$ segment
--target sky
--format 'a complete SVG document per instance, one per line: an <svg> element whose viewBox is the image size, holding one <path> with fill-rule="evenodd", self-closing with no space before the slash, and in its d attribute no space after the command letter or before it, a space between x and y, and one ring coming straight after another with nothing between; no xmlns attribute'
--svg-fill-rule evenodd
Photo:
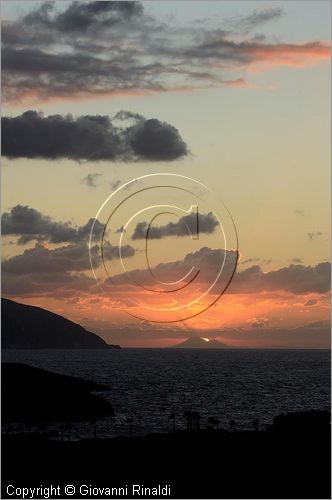
<svg viewBox="0 0 332 500"><path fill-rule="evenodd" d="M111 342L126 346L168 347L194 334L218 339L232 346L325 348L329 346L330 278L330 3L317 1L295 2L223 2L26 2L2 1L2 139L2 229L3 239L2 294L8 298L54 311L79 323Z"/></svg>

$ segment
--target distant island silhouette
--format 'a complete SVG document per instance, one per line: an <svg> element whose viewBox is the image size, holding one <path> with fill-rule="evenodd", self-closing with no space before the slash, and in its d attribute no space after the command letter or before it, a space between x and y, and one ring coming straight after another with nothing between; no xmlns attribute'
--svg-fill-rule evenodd
<svg viewBox="0 0 332 500"><path fill-rule="evenodd" d="M1 302L2 338L2 349L9 349L93 349L99 349L120 348L120 346L107 344L104 340L97 335L88 331L80 325L59 315L38 307L18 303L2 297Z"/></svg>
<svg viewBox="0 0 332 500"><path fill-rule="evenodd" d="M194 336L196 337L191 337L180 343L174 345L169 348L175 348L206 349L225 349L229 348L229 346L219 341L205 337L200 337Z"/></svg>

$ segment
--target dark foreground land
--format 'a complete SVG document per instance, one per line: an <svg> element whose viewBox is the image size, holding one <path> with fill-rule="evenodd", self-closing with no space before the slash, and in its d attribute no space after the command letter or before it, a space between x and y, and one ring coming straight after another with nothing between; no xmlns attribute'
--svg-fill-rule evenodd
<svg viewBox="0 0 332 500"><path fill-rule="evenodd" d="M22 498L19 488L54 487L49 498L161 498L163 490L168 498L330 498L330 416L328 412L315 411L277 416L270 429L262 431L254 430L250 432L238 432L234 423L230 432L215 428L199 430L197 420L188 423L191 430L149 435L142 437L125 437L110 439L93 439L77 441L59 440L43 429L42 422L59 421L63 420L68 440L71 421L81 419L90 421L92 425L95 419L112 413L112 407L98 395L90 393L104 388L88 381L60 375L19 364L2 364L2 412L3 422L10 426L21 422L21 432L2 435L2 498ZM26 493L24 498L47 498L49 493L45 492ZM73 485L76 492L66 495L65 485ZM133 493L133 485L149 488L158 488L144 491L137 486ZM189 420L198 415L194 412L187 412ZM22 432L34 428L36 432ZM104 488L115 488L111 492Z"/></svg>
<svg viewBox="0 0 332 500"><path fill-rule="evenodd" d="M109 345L97 335L84 329L81 325L75 323L59 315L38 307L28 305L15 302L9 299L1 298L1 341L2 349L103 349L120 348L116 345Z"/></svg>
<svg viewBox="0 0 332 500"><path fill-rule="evenodd" d="M170 485L170 497L177 498L330 498L330 445L329 428L309 432L289 433L275 431L267 432L227 433L219 431L182 432L170 434L103 440L94 439L75 442L52 441L45 436L36 434L3 436L2 499L11 497L6 493L6 485L11 484L17 486L64 485L69 484L76 485L76 494L72 498L93 498L93 495L80 495L79 490L81 484L100 488L128 486L127 498L134 498L130 484L139 484L148 487ZM99 490L98 498L110 498ZM114 498L124 498L114 494ZM143 494L142 498L150 498Z"/></svg>

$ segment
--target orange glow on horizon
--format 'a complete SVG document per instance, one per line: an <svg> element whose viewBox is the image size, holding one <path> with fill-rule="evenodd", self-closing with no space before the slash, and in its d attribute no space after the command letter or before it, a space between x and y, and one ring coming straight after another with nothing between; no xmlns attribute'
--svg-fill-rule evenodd
<svg viewBox="0 0 332 500"><path fill-rule="evenodd" d="M74 300L60 300L49 297L32 297L26 298L10 297L14 300L50 310L84 326L88 330L94 332L110 343L118 343L123 346L152 347L165 347L174 345L202 331L201 338L208 343L213 337L231 346L243 346L243 339L229 334L228 331L265 332L274 330L279 331L301 327L315 321L329 320L330 294L307 294L300 296L280 291L272 293L246 294L226 294L212 307L204 313L190 320L169 324L157 323L135 320L124 312L122 302L109 297L99 297L95 295L90 295L78 297ZM266 341L263 334L259 340L252 341L248 336L247 344L257 347L266 345ZM310 301L315 301L315 306L307 306ZM205 336L203 332L209 332L209 336ZM115 342L114 332L117 336Z"/></svg>

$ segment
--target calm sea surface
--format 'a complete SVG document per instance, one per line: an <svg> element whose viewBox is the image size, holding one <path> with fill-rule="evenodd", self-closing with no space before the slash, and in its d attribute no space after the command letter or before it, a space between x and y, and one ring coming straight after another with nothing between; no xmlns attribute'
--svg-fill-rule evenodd
<svg viewBox="0 0 332 500"><path fill-rule="evenodd" d="M226 429L230 419L236 420L238 427L251 429L251 421L258 417L263 427L272 422L274 416L282 412L301 410L330 409L330 352L318 350L198 350L148 349L123 349L115 350L3 350L2 361L20 362L64 374L90 379L109 386L109 391L100 393L113 405L115 416L98 422L98 433L99 437L128 435L127 417L133 418L133 434L141 434L149 432L167 431L170 427L169 414L174 411L176 418L176 426L180 428L186 425L182 414L187 410L199 411L201 418L201 424L204 428L209 416L216 416ZM77 437L91 436L92 432L88 424L73 424L73 435Z"/></svg>

